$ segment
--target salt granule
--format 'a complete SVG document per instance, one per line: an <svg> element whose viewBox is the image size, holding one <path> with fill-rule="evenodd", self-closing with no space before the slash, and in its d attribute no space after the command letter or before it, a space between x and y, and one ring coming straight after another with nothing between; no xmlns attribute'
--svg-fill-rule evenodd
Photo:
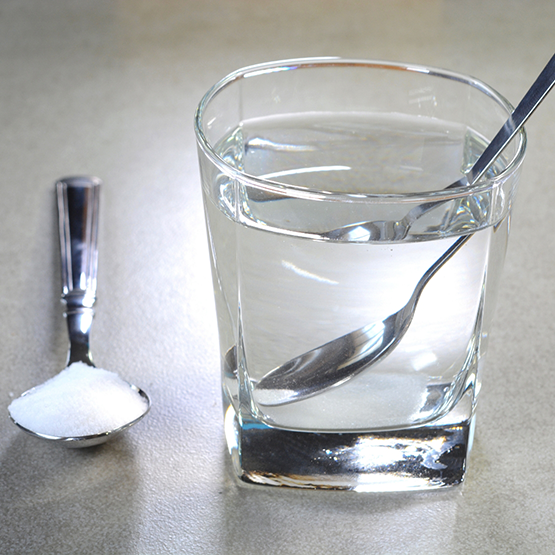
<svg viewBox="0 0 555 555"><path fill-rule="evenodd" d="M53 378L34 388L12 402L8 409L13 420L30 431L54 437L80 437L97 434L116 429L129 423L144 414L148 407L147 401L135 390L115 373L78 362L72 364Z"/></svg>

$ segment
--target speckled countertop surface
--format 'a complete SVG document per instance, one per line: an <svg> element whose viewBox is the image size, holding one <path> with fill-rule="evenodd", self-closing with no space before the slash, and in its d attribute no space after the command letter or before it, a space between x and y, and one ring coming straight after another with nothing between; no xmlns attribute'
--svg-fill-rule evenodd
<svg viewBox="0 0 555 555"><path fill-rule="evenodd" d="M294 57L324 55L403 61L445 67L484 79L516 103L555 50L555 4L550 0L317 0L258 2L246 0L1 0L0 5L0 354L0 544L0 553L7 554L271 554L552 554L554 547L555 380L553 376L555 312L555 270L551 206L555 206L555 95L548 98L528 125L529 141L479 409L477 431L466 484L457 490L413 494L363 494L295 491L239 487L231 474L224 449L215 322L192 121L194 109L205 90L226 73L250 63ZM99 292L92 342L96 361L146 389L154 404L148 417L118 440L90 450L64 450L25 435L9 421L6 409L14 396L54 375L64 365L67 339L59 298L60 278L53 183L59 176L74 174L97 174L105 183L101 205Z"/></svg>

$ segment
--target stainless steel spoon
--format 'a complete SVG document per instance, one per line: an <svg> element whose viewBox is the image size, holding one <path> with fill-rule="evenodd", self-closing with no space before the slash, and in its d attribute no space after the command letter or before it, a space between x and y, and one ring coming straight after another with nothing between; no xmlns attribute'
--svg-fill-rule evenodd
<svg viewBox="0 0 555 555"><path fill-rule="evenodd" d="M99 197L101 182L98 178L79 176L61 179L56 183L62 268L62 300L66 307L65 313L69 338L68 367L75 362L81 362L94 368L89 341L94 312L93 308L96 298L97 268L98 253L97 248ZM116 428L91 435L72 437L55 437L34 431L23 426L12 418L17 425L25 431L40 438L61 443L68 447L87 447L100 444L116 436L143 418L150 408L150 401L146 393L132 384L128 384L130 388L144 399L145 410L140 416Z"/></svg>
<svg viewBox="0 0 555 555"><path fill-rule="evenodd" d="M384 358L398 345L411 324L416 307L424 287L441 268L470 238L470 234L461 237L430 267L419 281L408 303L400 310L382 321L371 324L347 334L299 356L272 370L254 385L253 394L255 401L261 405L270 406L281 405L305 399L345 382ZM474 184L486 172L555 84L555 59L554 55L503 126L467 174L447 188L467 187ZM406 237L414 221L437 206L439 202L431 202L415 207L402 220L395 222L364 222L327 233L329 239L345 239L356 229L358 234L363 226L368 232L370 240L399 240Z"/></svg>

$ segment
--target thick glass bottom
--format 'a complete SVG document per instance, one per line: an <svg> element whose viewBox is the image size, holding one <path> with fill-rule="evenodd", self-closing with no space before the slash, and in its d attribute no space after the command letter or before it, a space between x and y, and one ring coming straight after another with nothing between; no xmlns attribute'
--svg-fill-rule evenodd
<svg viewBox="0 0 555 555"><path fill-rule="evenodd" d="M349 490L365 492L396 491L440 488L457 485L463 482L474 429L473 418L460 423L445 425L430 425L403 430L371 432L335 433L313 433L284 430L269 427L257 421L240 420L230 405L226 411L225 426L226 438L236 474L244 482L254 484L303 488Z"/></svg>

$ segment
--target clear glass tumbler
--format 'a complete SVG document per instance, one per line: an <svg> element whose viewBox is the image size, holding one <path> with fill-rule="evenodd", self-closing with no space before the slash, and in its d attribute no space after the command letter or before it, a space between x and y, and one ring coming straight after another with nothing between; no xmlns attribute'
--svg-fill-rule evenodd
<svg viewBox="0 0 555 555"><path fill-rule="evenodd" d="M442 70L394 63L321 58L282 61L249 67L231 74L215 85L201 100L195 119L220 340L226 439L236 473L245 482L293 487L380 491L443 487L462 483L473 435L475 411L496 292L508 239L510 213L527 138L522 131L480 181L469 187L447 188L468 170L513 110L508 101L477 79ZM470 238L427 280L405 333L382 358L369 364L364 355L380 346L387 317L403 309L426 271L463 235Z"/></svg>

